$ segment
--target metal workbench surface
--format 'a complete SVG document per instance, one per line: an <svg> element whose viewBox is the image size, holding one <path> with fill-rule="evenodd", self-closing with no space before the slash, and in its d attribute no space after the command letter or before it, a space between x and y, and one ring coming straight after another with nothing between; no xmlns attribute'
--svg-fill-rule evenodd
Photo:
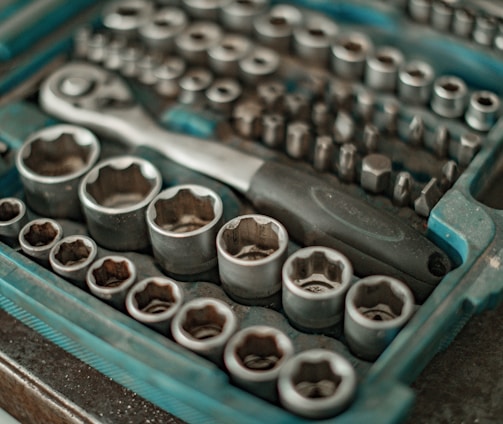
<svg viewBox="0 0 503 424"><path fill-rule="evenodd" d="M23 423L86 423L90 422L109 423L181 423L181 421L109 379L64 351L4 312L0 310L0 406ZM413 385L418 398L406 424L427 423L435 424L454 423L473 423L486 424L503 422L503 344L503 304L497 310L485 312L470 321L447 350L436 357Z"/></svg>

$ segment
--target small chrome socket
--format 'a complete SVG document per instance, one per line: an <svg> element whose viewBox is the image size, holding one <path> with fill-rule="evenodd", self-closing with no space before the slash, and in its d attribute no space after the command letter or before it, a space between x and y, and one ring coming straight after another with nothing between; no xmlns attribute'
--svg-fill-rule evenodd
<svg viewBox="0 0 503 424"><path fill-rule="evenodd" d="M172 335L175 341L182 346L203 356L218 364L222 364L222 357L225 346L232 335L237 331L238 323L236 316L230 307L225 303L219 300L212 298L197 298L184 304L172 320L171 327Z"/></svg>
<svg viewBox="0 0 503 424"><path fill-rule="evenodd" d="M15 240L19 235L20 231L27 222L26 207L23 201L17 198L11 197L0 199L0 238L13 239Z"/></svg>
<svg viewBox="0 0 503 424"><path fill-rule="evenodd" d="M155 85L155 89L158 94L170 98L176 98L179 93L179 80L184 74L186 69L186 65L184 60L178 57L173 56L164 61L152 72L156 80Z"/></svg>
<svg viewBox="0 0 503 424"><path fill-rule="evenodd" d="M299 249L287 259L282 270L283 285L282 296L282 301L284 312L293 325L303 330L314 331L321 331L330 329L341 321L344 311L344 302L345 296L350 287L353 270L351 263L346 257L336 250L319 246Z"/></svg>
<svg viewBox="0 0 503 424"><path fill-rule="evenodd" d="M282 366L294 353L294 348L291 339L276 328L262 325L258 325L243 329L234 334L225 347L224 356L224 363L234 383L248 391L260 397L270 401L277 401L277 379Z"/></svg>
<svg viewBox="0 0 503 424"><path fill-rule="evenodd" d="M311 149L312 141L312 136L310 127L308 123L301 121L293 121L288 124L286 130L286 153L291 157L295 159L302 159L306 157Z"/></svg>
<svg viewBox="0 0 503 424"><path fill-rule="evenodd" d="M70 281L82 289L86 289L86 277L87 271L97 256L97 247L95 242L89 237L81 235L72 235L62 239L54 245L49 254L49 262L54 272Z"/></svg>
<svg viewBox="0 0 503 424"><path fill-rule="evenodd" d="M172 320L183 304L183 292L179 285L174 281L170 279L162 277L151 277L142 280L133 285L128 292L125 301L127 312L136 320L166 335L171 335L171 324Z"/></svg>
<svg viewBox="0 0 503 424"><path fill-rule="evenodd" d="M61 124L45 128L32 134L25 142L19 151L16 160L16 165L21 177L28 206L34 211L41 215L56 218L78 219L82 217L81 207L78 195L78 189L81 179L94 165L98 159L100 152L99 142L93 133L84 128L72 125ZM64 80L67 84L66 91L71 90L69 84L77 91L80 83Z"/></svg>
<svg viewBox="0 0 503 424"><path fill-rule="evenodd" d="M299 9L290 5L282 4L274 7L266 14L258 17L254 20L253 24L256 37L260 44L262 44L282 53L288 53L290 49L292 36L294 28L302 22L302 15Z"/></svg>
<svg viewBox="0 0 503 424"><path fill-rule="evenodd" d="M467 95L467 86L462 79L452 76L443 76L436 79L433 88L433 93L431 101L431 107L436 114L445 118L458 118L462 116L464 112Z"/></svg>
<svg viewBox="0 0 503 424"><path fill-rule="evenodd" d="M431 26L439 31L448 32L451 30L451 26L453 18L454 11L454 7L449 4L443 0L435 0L432 6L431 22Z"/></svg>
<svg viewBox="0 0 503 424"><path fill-rule="evenodd" d="M119 156L101 162L90 171L82 181L79 190L79 195L84 211L89 232L98 244L109 249L118 251L133 250L140 250L149 246L148 232L145 214L148 205L160 191L162 182L160 173L149 161L131 156Z"/></svg>
<svg viewBox="0 0 503 424"><path fill-rule="evenodd" d="M472 33L475 21L475 14L471 9L462 7L457 7L454 12L452 24L452 32L456 35L460 37L466 38L470 38Z"/></svg>
<svg viewBox="0 0 503 424"><path fill-rule="evenodd" d="M238 65L239 67L240 77L246 82L252 84L256 84L271 77L278 71L280 64L280 57L275 51L268 48L260 47L256 47L251 50L247 56L240 61Z"/></svg>
<svg viewBox="0 0 503 424"><path fill-rule="evenodd" d="M180 9L171 7L167 7L156 11L154 16L143 24L139 29L140 38L147 47L152 50L164 53L172 52L174 49L174 39L188 26L188 19L186 13Z"/></svg>
<svg viewBox="0 0 503 424"><path fill-rule="evenodd" d="M396 87L399 69L403 62L403 56L401 52L395 48L386 46L380 48L373 53L367 56L365 74L365 84L371 88L382 91L394 91Z"/></svg>
<svg viewBox="0 0 503 424"><path fill-rule="evenodd" d="M332 54L331 61L332 69L338 77L349 80L358 80L363 77L367 56L373 51L373 44L365 34L357 32L351 32L342 34L336 37L332 49Z"/></svg>
<svg viewBox="0 0 503 424"><path fill-rule="evenodd" d="M227 5L230 0L182 0L182 4L184 8L193 19L206 19L210 20L215 21L219 18L221 8Z"/></svg>
<svg viewBox="0 0 503 424"><path fill-rule="evenodd" d="M132 261L125 257L116 255L109 255L96 260L89 268L86 277L86 283L91 293L116 308L123 311L125 310L125 299L128 291L135 282L137 274L135 265Z"/></svg>
<svg viewBox="0 0 503 424"><path fill-rule="evenodd" d="M214 81L210 87L206 91L206 98L210 107L217 112L223 113L228 116L230 115L236 102L241 96L243 90L240 84L237 80L229 78L223 78Z"/></svg>
<svg viewBox="0 0 503 424"><path fill-rule="evenodd" d="M295 53L302 59L311 64L322 66L328 65L330 57L330 48L339 30L337 25L332 21L322 17L318 16L315 18L307 19L303 25L300 25L293 30L293 48Z"/></svg>
<svg viewBox="0 0 503 424"><path fill-rule="evenodd" d="M285 363L280 372L278 382L278 391L281 404L287 409L306 418L313 419L320 419L332 417L340 413L348 407L355 395L357 384L357 378L355 370L348 360L335 352L323 349L312 349L300 353L294 356Z"/></svg>
<svg viewBox="0 0 503 424"><path fill-rule="evenodd" d="M434 73L433 69L428 63L421 61L413 61L404 65L399 71L398 88L398 95L401 100L408 104L421 105L427 104L431 97L431 93L434 77Z"/></svg>
<svg viewBox="0 0 503 424"><path fill-rule="evenodd" d="M253 30L253 20L265 13L269 4L269 0L231 0L228 4L222 7L220 15L221 20L224 26L228 30L247 34L251 34Z"/></svg>
<svg viewBox="0 0 503 424"><path fill-rule="evenodd" d="M498 119L501 112L501 103L499 98L495 93L487 91L476 91L471 95L465 117L467 124L473 129L484 132L489 131Z"/></svg>
<svg viewBox="0 0 503 424"><path fill-rule="evenodd" d="M346 296L344 326L344 332L347 343L353 353L365 360L374 361L381 354L411 317L414 311L414 298L412 292L403 282L391 277L378 275L364 278L360 280L351 287Z"/></svg>
<svg viewBox="0 0 503 424"><path fill-rule="evenodd" d="M217 236L217 246L219 273L222 285L226 292L241 303L253 305L258 305L266 302L281 289L281 268L287 256L288 234L282 224L272 218L261 215L244 215L235 218L225 224L220 230Z"/></svg>
<svg viewBox="0 0 503 424"><path fill-rule="evenodd" d="M475 19L474 27L472 34L472 39L478 44L484 46L491 46L493 43L498 30L498 20L495 16L483 15L478 15Z"/></svg>
<svg viewBox="0 0 503 424"><path fill-rule="evenodd" d="M146 215L154 256L163 270L172 275L192 275L204 272L217 266L217 256L215 242L217 233L223 222L223 204L220 198L214 191L200 185L179 185L162 191L149 205Z"/></svg>
<svg viewBox="0 0 503 424"><path fill-rule="evenodd" d="M63 231L61 226L57 221L47 218L39 218L29 222L23 227L19 233L19 243L24 254L32 258L43 265L49 265L49 254L54 245L62 239L63 235Z"/></svg>
<svg viewBox="0 0 503 424"><path fill-rule="evenodd" d="M220 41L223 35L222 30L220 26L210 21L196 21L192 23L181 33L175 38L175 45L180 56L195 66L205 66L208 61L208 50L217 45Z"/></svg>
<svg viewBox="0 0 503 424"><path fill-rule="evenodd" d="M415 21L420 23L425 24L429 23L431 15L432 4L432 0L408 0L408 12L411 18Z"/></svg>
<svg viewBox="0 0 503 424"><path fill-rule="evenodd" d="M133 38L137 33L139 28L150 19L154 12L153 5L150 1L142 0L123 0L110 3L104 10L102 19L104 27L112 33L126 37Z"/></svg>
<svg viewBox="0 0 503 424"><path fill-rule="evenodd" d="M217 74L232 77L237 77L239 74L239 62L247 56L251 49L252 45L249 39L243 36L234 34L225 34L219 43L208 50L209 64L212 71Z"/></svg>
<svg viewBox="0 0 503 424"><path fill-rule="evenodd" d="M279 148L284 145L285 135L285 123L284 116L280 114L264 114L262 117L262 140L265 145L272 148Z"/></svg>
<svg viewBox="0 0 503 424"><path fill-rule="evenodd" d="M179 92L178 101L184 104L192 105L196 105L205 101L205 92L210 86L213 80L213 76L210 71L201 67L189 69L180 79L178 84L179 86Z"/></svg>

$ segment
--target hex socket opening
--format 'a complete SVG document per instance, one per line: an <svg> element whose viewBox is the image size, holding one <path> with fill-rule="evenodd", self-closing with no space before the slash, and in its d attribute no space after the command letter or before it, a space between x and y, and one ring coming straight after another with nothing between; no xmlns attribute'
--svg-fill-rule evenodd
<svg viewBox="0 0 503 424"><path fill-rule="evenodd" d="M92 271L93 276L97 285L106 288L115 288L120 286L132 276L126 260L118 261L111 259L106 259L100 266Z"/></svg>
<svg viewBox="0 0 503 424"><path fill-rule="evenodd" d="M389 321L398 317L402 314L406 300L404 295L396 290L388 280L383 279L377 284L359 284L353 298L354 305L361 315L372 321Z"/></svg>
<svg viewBox="0 0 503 424"><path fill-rule="evenodd" d="M221 334L228 318L223 314L214 305L208 304L200 307L194 307L187 310L181 325L184 331L194 339L199 340L205 340L213 338Z"/></svg>
<svg viewBox="0 0 503 424"><path fill-rule="evenodd" d="M70 242L65 242L61 243L57 251L54 256L63 266L68 267L85 262L89 257L91 253L91 249L86 244L83 240L78 239Z"/></svg>
<svg viewBox="0 0 503 424"><path fill-rule="evenodd" d="M285 353L279 345L277 338L273 335L252 334L247 335L235 349L236 355L241 365L248 370L255 372L268 371L276 367L283 357Z"/></svg>
<svg viewBox="0 0 503 424"><path fill-rule="evenodd" d="M238 259L249 261L259 260L270 256L280 248L280 242L276 226L272 222L264 223L257 222L254 218L248 217L240 220L235 227L225 229L222 234L222 239L225 248L230 255Z"/></svg>
<svg viewBox="0 0 503 424"><path fill-rule="evenodd" d="M12 220L19 216L21 212L21 206L16 202L12 202L8 200L5 200L0 203L0 222L7 222Z"/></svg>
<svg viewBox="0 0 503 424"><path fill-rule="evenodd" d="M23 232L22 236L27 243L33 247L39 247L46 246L52 243L56 238L60 232L51 222L46 222L40 223L36 222L28 226L27 230Z"/></svg>
<svg viewBox="0 0 503 424"><path fill-rule="evenodd" d="M154 279L149 282L144 288L144 289L135 293L134 298L138 310L146 314L152 314L154 315L164 313L173 307L179 300L177 293L175 293L174 289L171 285L161 284Z"/></svg>
<svg viewBox="0 0 503 424"><path fill-rule="evenodd" d="M342 380L341 376L335 373L332 368L330 363L326 360L322 360L317 362L302 361L294 373L291 378L295 390L302 396L309 399L319 399L333 396Z"/></svg>

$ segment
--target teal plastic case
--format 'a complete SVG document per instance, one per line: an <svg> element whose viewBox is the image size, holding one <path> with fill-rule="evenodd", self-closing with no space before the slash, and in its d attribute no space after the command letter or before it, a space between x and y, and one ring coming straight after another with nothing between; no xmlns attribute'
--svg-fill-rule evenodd
<svg viewBox="0 0 503 424"><path fill-rule="evenodd" d="M233 386L226 373L215 365L182 348L167 338L142 325L38 265L5 244L0 243L0 307L73 355L167 411L188 422L201 423L301 423L305 420ZM409 386L438 351L445 349L473 314L495 307L503 299L503 215L500 185L503 181L503 119L486 136L481 150L455 184L442 198L433 210L428 220L428 235L455 258L458 266L447 275L392 343L373 365L357 360L339 343L334 344L355 366L360 379L355 400L343 414L325 421L341 424L361 422L398 423L404 419L414 400L414 392ZM404 15L396 4L385 2L314 0L299 0L292 3L327 13L343 25L351 25L369 31L377 44L393 44L401 48L415 49L435 64L437 71L461 76L471 87L488 89L502 94L503 58L496 53L413 24ZM31 132L55 122L30 102L21 101L2 106L0 110L0 138L15 150ZM238 213L239 202L228 188L171 163L163 177L166 185L194 180L212 185L222 195L227 213L231 216ZM247 323L271 322L283 329L300 345L307 345L311 339L292 329L276 312L261 308L248 308L241 311ZM195 125L185 125L190 121L183 110L174 110L166 118L170 126L204 136L214 131L211 121L197 121ZM15 168L3 165L0 169L0 197L20 194L21 185ZM193 295L218 289L198 284L188 289ZM0 82L0 87L12 88L17 80L10 76ZM24 69L37 69L40 65L36 56ZM68 40L61 40L61 46L69 46ZM149 158L149 152L142 152L142 156ZM403 110L404 117L411 111Z"/></svg>

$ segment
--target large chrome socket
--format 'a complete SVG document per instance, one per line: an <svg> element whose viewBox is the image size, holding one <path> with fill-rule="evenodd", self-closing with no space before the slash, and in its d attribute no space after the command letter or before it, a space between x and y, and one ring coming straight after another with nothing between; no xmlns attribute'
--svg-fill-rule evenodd
<svg viewBox="0 0 503 424"><path fill-rule="evenodd" d="M209 64L211 69L214 73L231 77L237 77L239 73L239 62L246 57L250 50L252 45L249 39L240 35L230 34L226 34L217 45L208 50Z"/></svg>
<svg viewBox="0 0 503 424"><path fill-rule="evenodd" d="M16 198L11 197L9 198L4 198L0 199L0 238L11 239L17 239L19 233L27 221L26 207L23 201Z"/></svg>
<svg viewBox="0 0 503 424"><path fill-rule="evenodd" d="M61 226L57 221L46 218L39 218L29 222L19 231L19 243L22 250L25 254L43 265L49 265L49 254L54 245L60 241L63 236L63 231Z"/></svg>
<svg viewBox="0 0 503 424"><path fill-rule="evenodd" d="M282 332L272 327L264 326L252 326L239 331L227 343L224 353L224 363L234 383L239 386L258 396L271 401L277 401L277 393L276 384L281 367L294 353L293 345L290 339Z"/></svg>
<svg viewBox="0 0 503 424"><path fill-rule="evenodd" d="M180 34L175 38L175 45L177 50L181 57L182 57L193 65L202 66L206 65L208 58L207 54L208 50L219 43L223 35L222 30L218 25L210 21L197 21L192 23Z"/></svg>
<svg viewBox="0 0 503 424"><path fill-rule="evenodd" d="M381 354L411 317L414 311L414 297L409 288L402 282L394 278L386 276L370 276L360 280L352 286L346 296L344 326L344 332L347 343L353 353L366 360L373 361Z"/></svg>
<svg viewBox="0 0 503 424"><path fill-rule="evenodd" d="M130 38L134 37L141 26L150 19L154 12L152 3L145 0L125 0L108 3L103 12L103 25L112 33Z"/></svg>
<svg viewBox="0 0 503 424"><path fill-rule="evenodd" d="M82 289L86 289L86 275L89 268L94 261L97 255L97 247L95 242L90 238L86 236L77 235L73 235L64 238L54 245L49 254L49 261L51 266L55 273L67 279Z"/></svg>
<svg viewBox="0 0 503 424"><path fill-rule="evenodd" d="M160 191L162 181L159 171L148 161L133 156L120 156L101 162L86 175L80 186L79 195L87 222L89 232L97 243L112 250L140 250L149 246L148 232L145 214L148 205Z"/></svg>
<svg viewBox="0 0 503 424"><path fill-rule="evenodd" d="M320 66L324 66L328 64L330 56L330 48L334 41L335 37L338 32L338 26L332 21L318 16L315 18L307 19L305 23L294 29L293 34L293 45L295 53L302 59L311 64L315 64Z"/></svg>
<svg viewBox="0 0 503 424"><path fill-rule="evenodd" d="M231 0L228 4L222 7L221 12L221 21L227 30L249 34L253 31L253 22L255 18L263 14L267 10L269 1L267 0Z"/></svg>
<svg viewBox="0 0 503 424"><path fill-rule="evenodd" d="M127 292L136 280L136 268L132 261L125 257L113 255L101 258L94 262L87 271L86 280L87 285L91 293L118 309L125 310L125 300Z"/></svg>
<svg viewBox="0 0 503 424"><path fill-rule="evenodd" d="M41 215L56 218L79 219L82 215L78 195L78 187L82 178L98 160L100 148L97 138L91 132L84 128L72 125L55 125L41 130L31 135L25 142L19 151L16 159L16 163L24 188L27 203L30 208ZM75 77L73 82L66 80L66 90L79 90L79 79Z"/></svg>
<svg viewBox="0 0 503 424"><path fill-rule="evenodd" d="M345 295L349 289L353 272L352 265L346 257L337 251L330 248L314 246L301 249L290 256L285 263L282 270L283 280L282 302L284 311L291 323L302 330L321 331L328 329L340 322L343 316Z"/></svg>
<svg viewBox="0 0 503 424"><path fill-rule="evenodd" d="M166 7L156 11L155 16L150 19L139 28L139 34L142 40L150 49L165 53L173 51L174 47L174 39L186 28L188 21L185 12L177 8Z"/></svg>
<svg viewBox="0 0 503 424"><path fill-rule="evenodd" d="M127 294L125 302L126 308L129 314L138 321L162 333L167 335L171 334L171 322L173 318L183 304L183 291L175 281L162 277L151 277L140 281L133 286Z"/></svg>
<svg viewBox="0 0 503 424"><path fill-rule="evenodd" d="M288 235L285 228L277 221L269 217L261 215L243 215L235 218L225 224L220 230L217 236L217 245L219 272L222 285L226 292L241 303L252 305L267 303L271 297L281 289L281 269L287 255Z"/></svg>
<svg viewBox="0 0 503 424"><path fill-rule="evenodd" d="M256 37L260 44L263 44L285 54L290 50L291 40L294 28L302 22L302 15L299 9L290 5L282 4L274 7L266 14L258 17L254 20L253 24Z"/></svg>
<svg viewBox="0 0 503 424"><path fill-rule="evenodd" d="M392 91L396 88L399 68L403 62L403 56L400 51L392 47L387 46L380 48L367 57L365 75L365 83L371 88L382 91Z"/></svg>
<svg viewBox="0 0 503 424"><path fill-rule="evenodd" d="M147 222L154 255L160 266L169 274L182 275L192 275L202 273L217 266L217 257L215 241L217 234L223 222L223 205L219 196L213 191L205 187L196 185L179 185L163 191L152 201L147 210Z"/></svg>
<svg viewBox="0 0 503 424"><path fill-rule="evenodd" d="M172 321L171 328L172 335L175 341L182 346L199 354L209 359L218 364L222 364L222 355L226 344L230 338L236 331L238 327L237 319L231 308L225 303L217 299L211 298L197 298L183 305Z"/></svg>
<svg viewBox="0 0 503 424"><path fill-rule="evenodd" d="M278 391L281 404L287 409L301 416L312 419L319 419L328 418L338 414L348 407L354 396L357 384L357 377L352 365L345 358L334 352L323 349L313 349L302 352L293 357L285 363L280 372L278 383Z"/></svg>

